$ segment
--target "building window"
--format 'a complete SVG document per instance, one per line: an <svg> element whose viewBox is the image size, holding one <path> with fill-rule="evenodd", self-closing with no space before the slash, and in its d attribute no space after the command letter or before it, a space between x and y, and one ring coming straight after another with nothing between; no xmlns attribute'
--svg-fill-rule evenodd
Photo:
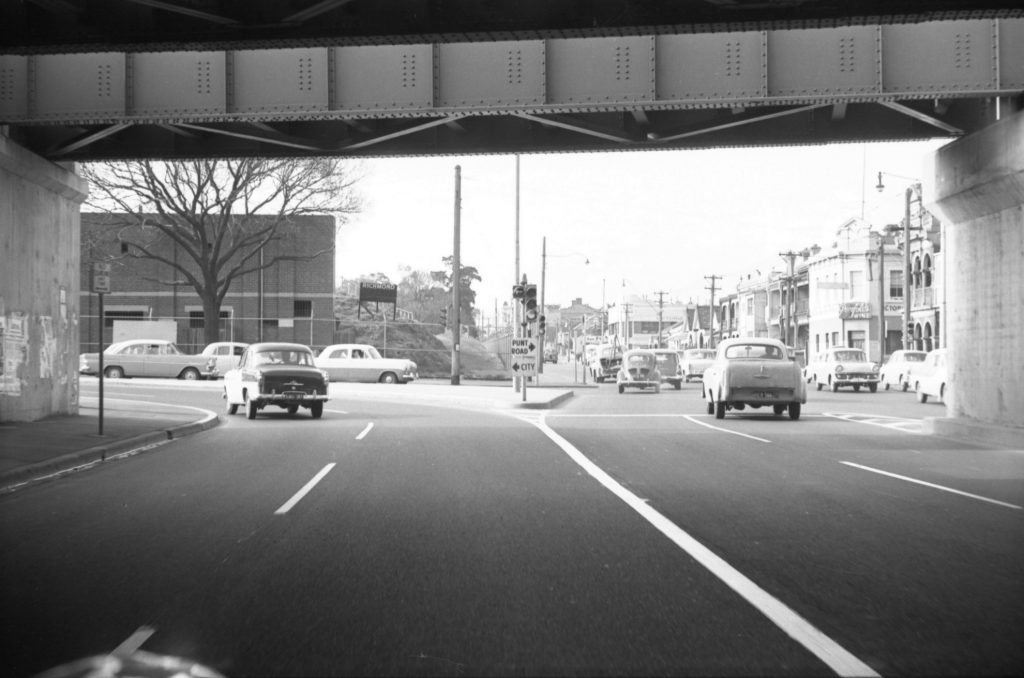
<svg viewBox="0 0 1024 678"><path fill-rule="evenodd" d="M888 272L889 290L889 299L901 299L904 297L903 272L901 269L896 269Z"/></svg>
<svg viewBox="0 0 1024 678"><path fill-rule="evenodd" d="M848 341L849 339L848 347L852 348L856 348L864 350L866 349L866 332L862 330L852 330L848 332Z"/></svg>
<svg viewBox="0 0 1024 678"><path fill-rule="evenodd" d="M864 298L864 282L863 284L864 275L863 271L850 271L850 295L851 299L858 300Z"/></svg>
<svg viewBox="0 0 1024 678"><path fill-rule="evenodd" d="M298 318L307 318L312 317L312 300L295 300L293 307L293 317Z"/></svg>
<svg viewBox="0 0 1024 678"><path fill-rule="evenodd" d="M748 297L746 307L747 305L746 314L748 316L752 316L754 313L754 301L753 297Z"/></svg>

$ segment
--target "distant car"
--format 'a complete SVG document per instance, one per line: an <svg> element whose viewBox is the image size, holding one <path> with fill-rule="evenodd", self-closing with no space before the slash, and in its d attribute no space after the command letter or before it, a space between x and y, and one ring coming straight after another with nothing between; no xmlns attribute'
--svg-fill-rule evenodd
<svg viewBox="0 0 1024 678"><path fill-rule="evenodd" d="M594 380L598 383L602 383L607 379L615 378L622 363L623 353L619 345L615 344L600 344L594 351L593 356L589 364L589 369Z"/></svg>
<svg viewBox="0 0 1024 678"><path fill-rule="evenodd" d="M363 344L336 344L324 348L315 359L316 366L326 370L332 381L357 382L404 383L410 382L418 378L418 368L415 362L407 359L393 358L383 358L374 346Z"/></svg>
<svg viewBox="0 0 1024 678"><path fill-rule="evenodd" d="M658 369L658 363L654 350L640 349L633 349L625 352L622 356L620 365L617 372L616 380L619 394L623 394L626 388L653 389L656 393L660 393L661 375Z"/></svg>
<svg viewBox="0 0 1024 678"><path fill-rule="evenodd" d="M709 349L691 348L680 351L682 371L685 381L690 382L693 378L702 379L705 370L713 361L715 357L715 350Z"/></svg>
<svg viewBox="0 0 1024 678"><path fill-rule="evenodd" d="M851 387L857 392L865 385L871 392L876 392L879 381L879 365L868 360L864 351L858 348L832 347L816 355L804 370L808 383L815 384L818 391L827 386L835 393L840 387Z"/></svg>
<svg viewBox="0 0 1024 678"><path fill-rule="evenodd" d="M173 342L166 340L136 339L113 343L103 351L103 373L106 378L113 379L129 377L157 377L196 380L203 378L213 378L216 374L216 361L210 356L184 354ZM99 353L86 353L80 355L80 373L90 375L99 373Z"/></svg>
<svg viewBox="0 0 1024 678"><path fill-rule="evenodd" d="M236 368L245 349L249 344L245 343L225 341L227 342L215 342L207 345L202 352L201 355L214 358L216 363L217 375L221 377L232 369Z"/></svg>
<svg viewBox="0 0 1024 678"><path fill-rule="evenodd" d="M549 362L557 364L558 354L558 350L557 346L549 345L550 346L545 346L543 356L544 362Z"/></svg>
<svg viewBox="0 0 1024 678"><path fill-rule="evenodd" d="M806 385L799 367L782 342L767 338L726 339L718 346L715 360L704 372L703 387L708 413L722 420L728 410L743 410L747 407L758 408L771 405L776 416L787 412L791 420L799 419L802 406L806 401Z"/></svg>
<svg viewBox="0 0 1024 678"><path fill-rule="evenodd" d="M683 373L679 354L677 351L669 349L655 349L654 352L657 362L658 369L661 376L661 381L672 385L676 390L680 390L683 380Z"/></svg>
<svg viewBox="0 0 1024 678"><path fill-rule="evenodd" d="M927 352L924 362L914 364L911 370L910 377L917 395L917 400L921 403L926 403L929 397L933 397L944 403L948 386L948 379L947 356L945 347Z"/></svg>
<svg viewBox="0 0 1024 678"><path fill-rule="evenodd" d="M255 419L258 411L272 405L284 409L292 416L301 408L309 409L313 418L321 418L324 404L328 399L328 376L324 371L316 367L311 349L305 345L290 343L264 342L249 345L241 357L239 366L224 375L224 395L226 410L229 415L235 414L239 406L244 407L248 419Z"/></svg>
<svg viewBox="0 0 1024 678"><path fill-rule="evenodd" d="M879 377L879 382L886 391L895 386L903 391L907 391L909 387L908 375L913 366L924 361L927 352L908 350L896 350L885 361L880 368Z"/></svg>

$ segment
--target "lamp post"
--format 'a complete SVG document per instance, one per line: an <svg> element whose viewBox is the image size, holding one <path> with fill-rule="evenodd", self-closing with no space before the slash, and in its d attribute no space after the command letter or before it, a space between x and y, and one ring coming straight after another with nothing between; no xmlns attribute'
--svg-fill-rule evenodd
<svg viewBox="0 0 1024 678"><path fill-rule="evenodd" d="M912 336L910 318L911 290L910 237L910 230L921 230L920 227L912 229L910 225L911 213L911 204L914 194L921 200L921 180L880 171L878 175L878 183L875 188L881 193L885 188L882 178L882 174L912 182L905 190L905 211L903 223L904 279L903 350L911 349Z"/></svg>

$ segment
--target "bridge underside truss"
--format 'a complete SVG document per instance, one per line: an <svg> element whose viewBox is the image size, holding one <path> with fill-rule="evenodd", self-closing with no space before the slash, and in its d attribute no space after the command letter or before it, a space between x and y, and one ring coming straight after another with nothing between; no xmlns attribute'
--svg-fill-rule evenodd
<svg viewBox="0 0 1024 678"><path fill-rule="evenodd" d="M678 149L952 137L971 132L1020 107L1024 82L1024 18L987 18L796 29L674 33L656 29L620 35L427 42L286 46L260 48L0 54L0 123L17 142L52 160L319 155L366 156Z"/></svg>

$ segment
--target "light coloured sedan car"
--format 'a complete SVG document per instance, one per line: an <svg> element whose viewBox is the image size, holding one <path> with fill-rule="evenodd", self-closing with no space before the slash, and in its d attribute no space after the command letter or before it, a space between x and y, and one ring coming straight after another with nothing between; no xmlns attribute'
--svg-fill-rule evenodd
<svg viewBox="0 0 1024 678"><path fill-rule="evenodd" d="M833 393L842 387L850 387L859 392L864 385L873 393L877 391L879 379L879 365L868 360L864 351L858 348L832 347L818 354L805 369L808 383L815 384L818 391L827 386Z"/></svg>
<svg viewBox="0 0 1024 678"><path fill-rule="evenodd" d="M225 341L223 342L215 342L207 345L202 352L201 355L214 358L216 363L217 375L222 376L232 369L237 367L241 357L249 344L238 342Z"/></svg>
<svg viewBox="0 0 1024 678"><path fill-rule="evenodd" d="M417 364L411 360L394 358L383 358L374 346L362 344L336 344L324 348L315 359L316 366L326 371L332 381L357 382L404 383L410 382L418 378Z"/></svg>
<svg viewBox="0 0 1024 678"><path fill-rule="evenodd" d="M677 390L681 389L683 378L683 374L678 351L667 349L654 349L654 353L656 358L662 382L670 384Z"/></svg>
<svg viewBox="0 0 1024 678"><path fill-rule="evenodd" d="M714 361L716 350L710 349L691 348L693 349L686 349L680 352L682 373L685 381L689 382L693 379L702 379L705 370Z"/></svg>
<svg viewBox="0 0 1024 678"><path fill-rule="evenodd" d="M799 366L783 342L768 338L725 339L718 347L715 360L705 371L702 383L709 413L722 420L728 410L743 410L748 407L756 409L765 406L771 406L776 417L788 411L790 419L799 419L802 406L806 401L806 384Z"/></svg>
<svg viewBox="0 0 1024 678"><path fill-rule="evenodd" d="M286 410L289 415L297 414L299 407L309 409L312 417L316 419L322 417L324 404L328 399L328 376L324 371L316 367L311 349L305 345L279 342L264 342L250 345L241 357L239 366L224 375L224 396L227 414L234 415L240 406L244 407L248 419L255 419L258 412L269 406L275 406Z"/></svg>
<svg viewBox="0 0 1024 678"><path fill-rule="evenodd" d="M930 396L944 403L948 385L948 372L945 347L927 352L924 362L913 365L910 376L919 402L924 404Z"/></svg>
<svg viewBox="0 0 1024 678"><path fill-rule="evenodd" d="M210 356L185 354L172 342L166 340L148 339L138 339L113 343L103 351L103 374L106 378L113 379L129 377L157 377L193 380L204 378L213 378L216 374L216 361ZM80 373L92 375L99 373L99 353L86 353L80 355Z"/></svg>
<svg viewBox="0 0 1024 678"><path fill-rule="evenodd" d="M879 382L886 391L892 387L899 388L903 391L907 391L909 387L908 375L913 366L925 360L926 351L898 350L892 353L881 366L879 376Z"/></svg>
<svg viewBox="0 0 1024 678"><path fill-rule="evenodd" d="M621 363L618 369L616 379L619 394L623 394L626 388L653 389L655 393L660 393L661 383L661 375L658 368L658 363L654 350L634 349L625 352L622 356Z"/></svg>

